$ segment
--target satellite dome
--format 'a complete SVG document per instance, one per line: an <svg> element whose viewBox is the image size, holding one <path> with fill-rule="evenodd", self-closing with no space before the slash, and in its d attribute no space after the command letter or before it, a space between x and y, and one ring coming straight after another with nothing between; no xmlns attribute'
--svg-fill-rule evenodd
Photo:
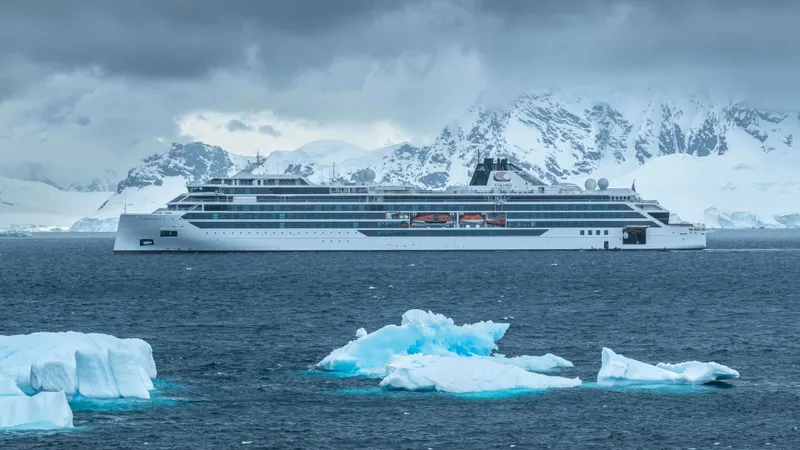
<svg viewBox="0 0 800 450"><path fill-rule="evenodd" d="M609 181L605 178L600 178L598 181L598 185L601 191L602 190L606 190L609 186Z"/></svg>
<svg viewBox="0 0 800 450"><path fill-rule="evenodd" d="M374 182L376 175L375 171L369 168L366 168L362 173L362 181L369 183Z"/></svg>
<svg viewBox="0 0 800 450"><path fill-rule="evenodd" d="M595 190L597 186L597 183L594 178L590 178L586 180L584 185L586 190Z"/></svg>

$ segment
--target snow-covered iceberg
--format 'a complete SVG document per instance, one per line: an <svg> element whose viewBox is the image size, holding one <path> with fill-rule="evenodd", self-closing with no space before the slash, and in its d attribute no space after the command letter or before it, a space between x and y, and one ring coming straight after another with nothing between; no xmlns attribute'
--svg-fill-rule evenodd
<svg viewBox="0 0 800 450"><path fill-rule="evenodd" d="M30 397L19 391L19 395L0 395L0 429L48 429L69 428L73 427L73 414L64 392L42 392ZM2 376L0 376L0 383L2 383Z"/></svg>
<svg viewBox="0 0 800 450"><path fill-rule="evenodd" d="M62 332L58 333L35 333L27 335L0 336L0 375L10 379L24 394L35 394L39 392L63 392L69 398L78 395L89 398L111 398L126 397L149 398L149 390L153 389L152 380L157 374L151 346L141 339L120 339L109 335ZM0 376L0 390L3 384Z"/></svg>
<svg viewBox="0 0 800 450"><path fill-rule="evenodd" d="M388 374L380 383L381 387L409 390L433 390L454 393L468 393L519 389L532 390L574 387L579 386L582 381L578 378L567 378L533 373L515 365L506 364L499 358L426 355L416 355L404 356L398 355L392 357L387 365Z"/></svg>
<svg viewBox="0 0 800 450"><path fill-rule="evenodd" d="M602 348L602 366L597 377L597 384L601 386L663 385L702 384L740 377L738 372L726 366L712 362L707 363L694 361L675 364L658 363L656 366L631 359L618 354L608 348Z"/></svg>
<svg viewBox="0 0 800 450"><path fill-rule="evenodd" d="M487 358L498 364L515 366L525 370L540 371L548 371L560 367L573 367L570 362L562 358L549 354L540 357L534 356L526 356L507 358L502 355L490 356L498 348L496 341L503 337L509 327L508 323L496 323L489 321L457 326L452 319L440 314L418 310L410 310L403 314L401 325L387 325L369 334L362 328L357 331L357 339L340 348L336 349L316 365L321 369L377 377L387 376L387 364L394 355L422 355L455 356L475 358Z"/></svg>

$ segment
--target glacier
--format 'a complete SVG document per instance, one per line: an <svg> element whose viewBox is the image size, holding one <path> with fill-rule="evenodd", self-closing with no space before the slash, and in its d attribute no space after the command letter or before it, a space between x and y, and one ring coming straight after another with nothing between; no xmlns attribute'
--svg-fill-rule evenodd
<svg viewBox="0 0 800 450"><path fill-rule="evenodd" d="M452 393L469 393L513 390L518 389L531 390L576 387L581 385L581 379L545 375L528 371L518 366L506 364L493 358L479 358L452 356L424 355L394 355L387 364L387 374L380 383L380 387L416 391L433 390Z"/></svg>
<svg viewBox="0 0 800 450"><path fill-rule="evenodd" d="M78 396L103 399L124 397L149 398L149 391L153 389L152 379L158 376L150 345L141 339L122 339L103 334L68 332L42 332L25 335L0 336L0 382L4 378L12 381L22 393L31 395L41 392L63 392L69 399Z"/></svg>
<svg viewBox="0 0 800 450"><path fill-rule="evenodd" d="M0 177L0 231L46 231L67 229L76 221L83 217L93 213L101 202L108 198L109 192L90 192L64 191L45 183L37 181L29 181Z"/></svg>
<svg viewBox="0 0 800 450"><path fill-rule="evenodd" d="M577 378L572 379L545 375L533 372L547 372L560 368L574 366L568 360L549 353L542 356L524 356L510 357L494 353L498 348L496 341L502 338L510 324L485 321L460 326L444 315L412 309L403 314L400 325L387 325L371 333L362 328L357 329L355 340L333 351L315 366L320 369L382 379L380 387L411 390L434 390L456 393L477 392L520 389L540 389L577 386L582 382Z"/></svg>
<svg viewBox="0 0 800 450"><path fill-rule="evenodd" d="M794 228L800 228L800 214L757 214L745 211L735 211L721 210L717 208L709 208L704 211L704 220L708 227L712 228L727 229L745 229L766 228L771 229Z"/></svg>
<svg viewBox="0 0 800 450"><path fill-rule="evenodd" d="M674 364L660 363L653 365L638 361L618 354L608 348L602 348L602 366L597 376L597 385L606 387L619 386L693 385L739 378L739 372L726 366L713 362L701 362L693 361Z"/></svg>
<svg viewBox="0 0 800 450"><path fill-rule="evenodd" d="M23 394L15 395L0 395L0 430L7 429L57 429L73 427L73 414L64 392L41 392L30 397ZM2 376L0 376L0 385L2 385Z"/></svg>

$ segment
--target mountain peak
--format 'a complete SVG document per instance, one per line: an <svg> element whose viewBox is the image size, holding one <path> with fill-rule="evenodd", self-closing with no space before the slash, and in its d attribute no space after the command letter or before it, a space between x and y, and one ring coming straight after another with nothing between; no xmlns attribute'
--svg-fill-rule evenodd
<svg viewBox="0 0 800 450"><path fill-rule="evenodd" d="M121 193L125 188L132 187L140 188L152 185L161 186L165 177L182 177L191 182L202 181L214 177L227 176L234 166L229 154L219 146L214 146L200 142L192 142L187 144L174 143L166 150L152 154L144 159L141 165L130 170L126 178L117 185L117 193Z"/></svg>

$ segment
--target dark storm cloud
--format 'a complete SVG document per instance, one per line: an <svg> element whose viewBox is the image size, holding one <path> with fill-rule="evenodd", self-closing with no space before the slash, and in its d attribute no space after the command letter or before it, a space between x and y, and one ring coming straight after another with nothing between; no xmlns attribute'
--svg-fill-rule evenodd
<svg viewBox="0 0 800 450"><path fill-rule="evenodd" d="M282 136L282 133L278 130L272 126L268 125L264 125L260 127L259 128L259 132L262 134L268 135L276 138Z"/></svg>
<svg viewBox="0 0 800 450"><path fill-rule="evenodd" d="M312 70L323 70L339 58L361 58L383 64L410 52L425 53L447 48L478 52L496 74L491 81L499 83L503 73L529 73L533 82L548 72L598 71L611 74L631 70L744 70L743 78L758 78L759 66L770 65L770 71L796 73L800 51L800 33L794 33L794 22L800 15L800 2L785 0L758 1L750 0L409 0L315 0L168 0L117 1L97 0L28 0L3 2L0 6L0 60L19 57L56 71L98 66L105 74L151 79L183 79L201 76L216 69L248 65L248 55L257 54L258 72L275 87L284 88L294 82L297 76ZM331 88L358 86L364 82L365 70L355 70L348 80L332 80ZM0 91L12 89L0 74Z"/></svg>
<svg viewBox="0 0 800 450"><path fill-rule="evenodd" d="M109 73L157 78L194 77L219 67L244 63L246 48L257 45L275 73L285 70L295 70L302 64L324 63L337 53L334 49L323 49L326 45L325 35L336 29L354 26L377 15L393 9L404 2L368 0L349 0L345 1L245 0L218 1L214 0L124 1L89 0L28 0L4 2L0 6L0 56L17 55L58 68L72 69L87 66L98 66Z"/></svg>
<svg viewBox="0 0 800 450"><path fill-rule="evenodd" d="M797 70L800 43L792 23L800 16L800 2L785 0L758 1L750 0L355 0L338 1L322 0L168 0L115 1L99 0L30 0L1 2L0 9L0 60L13 57L31 61L55 71L99 67L104 73L149 79L183 79L201 76L215 69L248 65L248 50L257 55L259 72L274 86L285 87L308 70L322 70L339 58L361 58L384 63L409 52L434 52L443 47L477 52L498 72L556 71L560 65L565 72L593 70L612 72L632 69L655 70L670 68L754 69L755 65L773 64L776 71ZM358 86L364 79L363 69L348 81L336 80L336 86Z"/></svg>
<svg viewBox="0 0 800 450"><path fill-rule="evenodd" d="M237 119L231 119L226 125L226 129L231 132L246 131L252 131L252 127Z"/></svg>

